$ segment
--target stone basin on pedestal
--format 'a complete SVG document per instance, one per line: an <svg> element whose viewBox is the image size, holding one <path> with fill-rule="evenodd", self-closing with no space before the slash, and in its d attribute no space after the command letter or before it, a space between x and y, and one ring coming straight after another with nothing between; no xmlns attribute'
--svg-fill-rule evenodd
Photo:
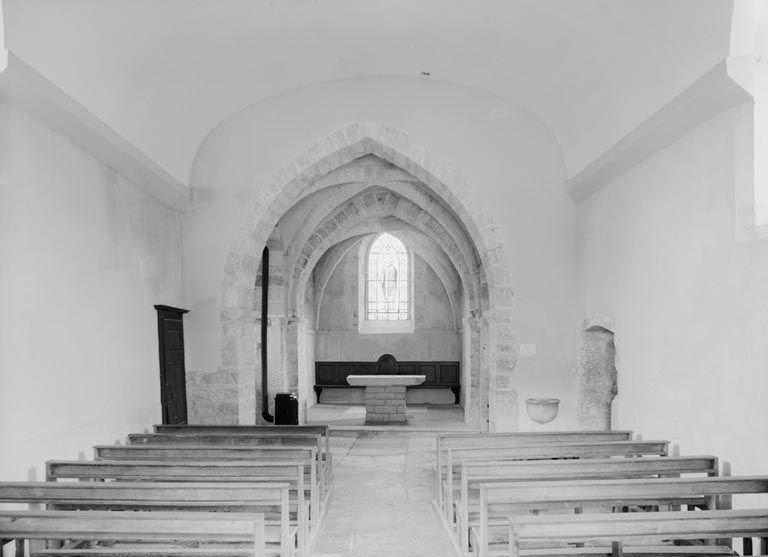
<svg viewBox="0 0 768 557"><path fill-rule="evenodd" d="M423 383L426 379L426 375L351 375L346 378L348 383L353 386L365 386L366 414L366 423L403 423L407 421L406 414L406 387Z"/></svg>

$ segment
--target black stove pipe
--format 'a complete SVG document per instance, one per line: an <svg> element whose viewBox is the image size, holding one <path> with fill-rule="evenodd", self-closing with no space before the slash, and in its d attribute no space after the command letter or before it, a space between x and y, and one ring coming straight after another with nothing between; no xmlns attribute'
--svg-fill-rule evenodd
<svg viewBox="0 0 768 557"><path fill-rule="evenodd" d="M262 411L262 418L266 421L271 423L274 422L274 417L268 413L269 406L268 383L267 350L268 305L269 269L269 250L265 246L262 256L262 271L261 292L262 296L261 305L261 355Z"/></svg>

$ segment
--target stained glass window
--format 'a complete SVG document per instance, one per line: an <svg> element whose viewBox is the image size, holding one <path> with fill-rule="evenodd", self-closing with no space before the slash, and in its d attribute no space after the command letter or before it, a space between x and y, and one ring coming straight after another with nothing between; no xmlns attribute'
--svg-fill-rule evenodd
<svg viewBox="0 0 768 557"><path fill-rule="evenodd" d="M367 277L367 319L373 321L408 320L408 258L407 251L402 242L390 234L383 233L371 245L368 256Z"/></svg>

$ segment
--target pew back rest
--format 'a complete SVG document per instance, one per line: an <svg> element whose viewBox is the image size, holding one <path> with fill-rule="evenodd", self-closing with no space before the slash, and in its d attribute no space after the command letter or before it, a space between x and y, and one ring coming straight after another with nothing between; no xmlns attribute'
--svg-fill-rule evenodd
<svg viewBox="0 0 768 557"><path fill-rule="evenodd" d="M321 436L317 434L282 435L278 434L255 435L249 434L232 435L222 434L184 434L180 433L168 434L129 434L128 439L130 445L178 445L183 446L187 445L214 446L240 445L253 446L279 446L317 448L319 452L322 448Z"/></svg>
<svg viewBox="0 0 768 557"><path fill-rule="evenodd" d="M79 461L51 460L46 463L46 481L64 480L125 481L145 480L150 481L218 482L283 481L296 481L299 477L303 478L310 464L299 460L253 462L249 461L202 461L180 462L171 460L149 461L136 460L118 461L109 460L91 461Z"/></svg>
<svg viewBox="0 0 768 557"><path fill-rule="evenodd" d="M190 446L156 445L129 446L115 445L98 445L94 447L96 460L109 459L127 459L154 460L158 459L235 460L268 460L302 460L312 462L316 461L317 450L313 448L268 446L253 447L249 446L206 446L194 445Z"/></svg>
<svg viewBox="0 0 768 557"><path fill-rule="evenodd" d="M637 456L650 455L667 456L669 441L651 440L649 441L585 442L579 442L556 444L535 444L516 447L500 448L466 448L446 449L448 464L456 465L467 460L512 460L566 458L594 458L610 456Z"/></svg>
<svg viewBox="0 0 768 557"><path fill-rule="evenodd" d="M692 474L704 474L715 477L718 473L718 457L706 455L702 456L668 457L643 457L620 459L614 458L524 461L498 461L494 462L480 461L466 461L461 463L461 475L470 484L480 481L510 481L529 480L539 478L543 480L603 478L628 478L642 476Z"/></svg>
<svg viewBox="0 0 768 557"><path fill-rule="evenodd" d="M705 503L705 499L726 495L768 493L768 476L751 476L745 477L663 478L651 478L620 480L596 480L524 482L510 483L479 483L481 514L501 514L515 509L546 508L548 503L567 506L593 503L628 504L670 504L681 501L691 504ZM709 510L714 510L714 500L708 502Z"/></svg>
<svg viewBox="0 0 768 557"><path fill-rule="evenodd" d="M74 540L132 541L138 539L149 541L174 542L218 542L259 543L264 548L264 516L258 513L206 513L134 512L86 511L0 511L0 539L51 539Z"/></svg>
<svg viewBox="0 0 768 557"><path fill-rule="evenodd" d="M246 433L277 433L281 434L300 433L306 433L319 434L325 436L329 436L330 429L328 425L272 425L266 426L244 425L193 424L158 424L153 427L155 433L174 433L178 432L191 433L191 432L200 433L235 434Z"/></svg>
<svg viewBox="0 0 768 557"><path fill-rule="evenodd" d="M613 541L630 538L705 539L747 536L768 537L768 509L748 509L689 512L617 513L613 514L603 513L576 515L509 516L510 546L520 540L576 541L587 539L592 540Z"/></svg>
<svg viewBox="0 0 768 557"><path fill-rule="evenodd" d="M563 432L530 432L475 434L454 434L438 435L437 440L439 448L482 447L508 447L532 444L565 443L596 441L600 442L623 441L632 441L632 431L623 431L571 432L565 431Z"/></svg>
<svg viewBox="0 0 768 557"><path fill-rule="evenodd" d="M246 506L262 504L278 505L288 498L289 483L163 483L117 482L103 483L81 482L70 483L54 482L0 482L0 502L47 503L111 503L125 505L135 504L150 505L205 505L228 504Z"/></svg>

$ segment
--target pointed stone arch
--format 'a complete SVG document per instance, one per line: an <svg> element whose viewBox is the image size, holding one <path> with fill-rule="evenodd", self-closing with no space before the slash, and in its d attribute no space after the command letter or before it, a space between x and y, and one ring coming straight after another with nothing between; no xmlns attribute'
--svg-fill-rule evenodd
<svg viewBox="0 0 768 557"><path fill-rule="evenodd" d="M478 303L481 297L480 273L473 272L473 265L468 254L461 249L459 241L453 237L426 211L405 198L388 190L381 189L372 191L365 191L345 201L343 205L331 212L325 220L320 223L305 244L301 246L300 257L296 267L288 296L290 305L297 299L297 293L306 283L312 270L319 259L330 248L347 235L357 233L356 226L372 218L394 217L423 234L430 232L443 251L451 260L455 269L463 279L464 286L468 291L470 299ZM424 215L425 218L414 218L413 214ZM289 307L289 311L295 311L295 307ZM436 223L430 226L431 220Z"/></svg>
<svg viewBox="0 0 768 557"><path fill-rule="evenodd" d="M513 298L503 246L496 233L496 227L488 213L456 168L416 143L402 131L382 124L361 122L350 124L318 141L260 186L251 210L239 229L227 255L221 296L222 365L237 384L239 415L231 417L241 423L255 423L260 413L257 409L257 352L254 284L259 264L259 256L279 218L309 191L316 180L362 156L373 155L400 168L421 182L448 206L465 228L478 256L482 273L479 311L482 315L472 315L472 327L481 329L477 349L482 355L483 364L472 370L472 386L480 385L480 400L472 418L480 428L495 431L516 430L518 426L518 403L511 376L516 366L516 354L511 322Z"/></svg>

